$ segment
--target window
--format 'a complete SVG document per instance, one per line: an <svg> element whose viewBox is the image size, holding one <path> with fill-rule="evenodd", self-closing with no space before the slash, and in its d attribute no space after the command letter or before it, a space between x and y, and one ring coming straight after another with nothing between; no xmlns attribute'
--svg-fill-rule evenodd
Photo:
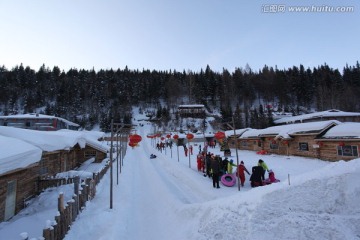
<svg viewBox="0 0 360 240"><path fill-rule="evenodd" d="M247 147L248 146L247 141L241 141L241 145L244 147Z"/></svg>
<svg viewBox="0 0 360 240"><path fill-rule="evenodd" d="M41 158L40 165L39 175L44 175L48 174L48 169L46 165L45 166L45 161L49 161L48 160L47 158L43 158L42 160Z"/></svg>
<svg viewBox="0 0 360 240"><path fill-rule="evenodd" d="M96 157L96 150L86 150L84 154L86 160L87 159L88 159L92 157Z"/></svg>
<svg viewBox="0 0 360 240"><path fill-rule="evenodd" d="M277 142L271 142L270 145L270 149L278 149L279 147Z"/></svg>
<svg viewBox="0 0 360 240"><path fill-rule="evenodd" d="M337 146L337 151L339 156L356 156L357 158L358 154L358 151L357 146L346 145L344 146Z"/></svg>
<svg viewBox="0 0 360 240"><path fill-rule="evenodd" d="M26 123L26 127L30 127L31 125L30 121L27 121Z"/></svg>
<svg viewBox="0 0 360 240"><path fill-rule="evenodd" d="M301 142L299 144L299 150L302 151L309 151L308 144L309 143Z"/></svg>

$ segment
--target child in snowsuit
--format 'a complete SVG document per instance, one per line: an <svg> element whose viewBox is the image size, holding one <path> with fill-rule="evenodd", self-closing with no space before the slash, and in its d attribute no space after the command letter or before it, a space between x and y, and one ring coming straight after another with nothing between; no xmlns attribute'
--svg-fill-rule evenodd
<svg viewBox="0 0 360 240"><path fill-rule="evenodd" d="M270 169L269 172L269 178L265 179L264 183L269 184L277 182L280 182L280 180L276 179L275 176L274 172Z"/></svg>
<svg viewBox="0 0 360 240"><path fill-rule="evenodd" d="M237 176L240 178L241 186L244 187L245 177L245 172L249 175L250 175L249 171L246 168L243 161L241 161L240 165L238 167L237 172Z"/></svg>

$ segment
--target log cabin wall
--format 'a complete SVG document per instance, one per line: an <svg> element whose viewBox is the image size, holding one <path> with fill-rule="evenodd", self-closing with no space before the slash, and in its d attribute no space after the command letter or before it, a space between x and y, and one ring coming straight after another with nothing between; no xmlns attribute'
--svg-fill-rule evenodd
<svg viewBox="0 0 360 240"><path fill-rule="evenodd" d="M5 206L7 194L7 190L8 183L12 181L16 181L16 191L15 210L15 214L16 214L25 207L25 201L31 197L37 194L36 184L38 177L39 167L37 164L33 164L31 167L17 171L14 171L0 176L0 222L9 219L4 219L5 215Z"/></svg>

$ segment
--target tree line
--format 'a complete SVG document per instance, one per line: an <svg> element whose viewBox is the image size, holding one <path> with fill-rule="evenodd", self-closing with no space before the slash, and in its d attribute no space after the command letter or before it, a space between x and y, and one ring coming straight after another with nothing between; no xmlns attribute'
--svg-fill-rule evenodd
<svg viewBox="0 0 360 240"><path fill-rule="evenodd" d="M285 69L281 69L265 66L258 71L253 71L248 65L244 68L236 68L232 73L224 68L221 72L213 71L209 66L196 72L192 71L178 71L174 70L162 71L144 69L140 70L120 69L98 70L72 69L65 71L56 66L51 69L43 64L38 71L21 65L8 69L4 66L0 67L0 112L4 115L35 112L36 109L42 109L41 113L58 116L80 124L84 128L89 129L98 123L103 130L109 125L110 119L131 123L131 106L141 104L145 109L148 105L157 108L165 101L169 110L175 110L177 105L191 103L204 104L210 113L219 108L224 122L235 116L236 126L260 128L272 125L270 114L272 110L291 112L295 115L310 109L321 111L331 109L356 112L360 111L360 66L358 61L354 66L347 65L341 70L332 68L325 64L312 69L306 68L302 65Z"/></svg>

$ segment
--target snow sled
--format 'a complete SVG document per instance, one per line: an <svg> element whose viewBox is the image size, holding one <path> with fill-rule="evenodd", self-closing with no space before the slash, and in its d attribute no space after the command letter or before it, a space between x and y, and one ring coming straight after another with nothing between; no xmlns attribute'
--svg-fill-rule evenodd
<svg viewBox="0 0 360 240"><path fill-rule="evenodd" d="M150 155L150 159L153 159L157 157L156 155L152 154Z"/></svg>
<svg viewBox="0 0 360 240"><path fill-rule="evenodd" d="M221 183L225 186L230 187L234 186L236 182L236 178L235 178L234 174L225 174L221 176Z"/></svg>
<svg viewBox="0 0 360 240"><path fill-rule="evenodd" d="M252 168L252 173L250 178L251 186L252 187L264 186L263 185L262 176L263 168L260 166L255 166L253 167Z"/></svg>
<svg viewBox="0 0 360 240"><path fill-rule="evenodd" d="M257 152L257 154L264 155L268 154L269 153L265 150L261 150Z"/></svg>

